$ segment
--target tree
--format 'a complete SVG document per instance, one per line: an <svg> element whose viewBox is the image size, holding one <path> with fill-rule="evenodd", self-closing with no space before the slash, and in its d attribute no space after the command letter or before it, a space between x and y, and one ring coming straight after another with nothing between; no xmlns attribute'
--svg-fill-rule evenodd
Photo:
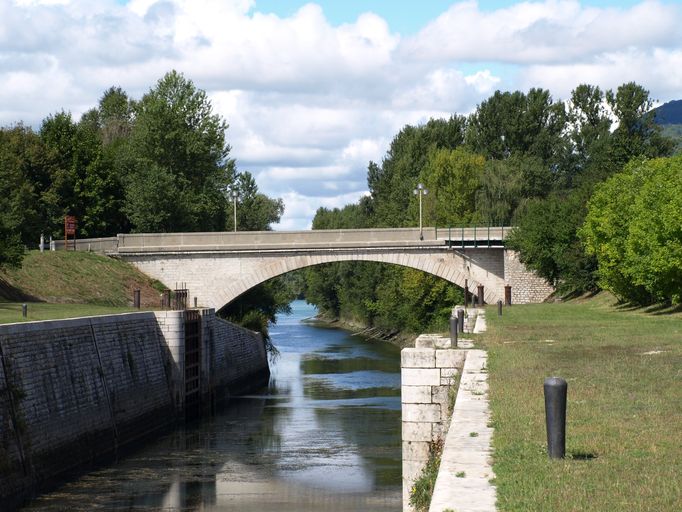
<svg viewBox="0 0 682 512"><path fill-rule="evenodd" d="M603 180L611 171L611 164L609 158L610 131L612 123L606 106L603 92L598 87L582 84L572 91L567 113L568 123L568 133L565 156L559 166L558 187L569 189L586 182L597 182Z"/></svg>
<svg viewBox="0 0 682 512"><path fill-rule="evenodd" d="M611 157L615 171L619 170L632 159L639 156L653 158L670 155L674 146L672 141L661 134L661 127L654 122L654 115L651 111L653 104L648 91L633 81L620 86L615 93L611 91L606 92L606 99L614 115L618 121L618 126L612 134Z"/></svg>
<svg viewBox="0 0 682 512"><path fill-rule="evenodd" d="M166 74L134 107L135 120L130 136L130 145L132 156L132 168L129 174L125 209L136 231L208 231L226 229L226 191L235 178L235 163L229 156L230 147L225 141L226 122L212 111L212 106L204 91L197 89L192 82L175 71Z"/></svg>
<svg viewBox="0 0 682 512"><path fill-rule="evenodd" d="M429 151L433 148L438 149L454 149L462 144L464 140L465 119L460 116L453 116L447 120L430 120L424 125L416 127L408 125L401 130L392 141L389 149L380 166L373 162L369 163L368 184L373 204L372 209L375 215L374 226L379 227L400 227L413 225L418 214L414 208L409 208L413 198L412 191L417 183L420 175L428 160Z"/></svg>
<svg viewBox="0 0 682 512"><path fill-rule="evenodd" d="M242 172L237 175L235 187L238 193L237 218L238 230L244 231L265 230L271 230L271 224L279 222L284 210L284 205L282 199L273 199L259 192L254 177L248 172ZM231 212L232 208L231 199L228 198L227 206L230 211L227 216L227 229L231 231L234 227L234 217Z"/></svg>
<svg viewBox="0 0 682 512"><path fill-rule="evenodd" d="M519 252L520 261L563 293L574 293L595 289L595 279L596 262L593 258L585 256L583 248L575 233L585 217L585 208L587 189L578 189L569 193L554 193L545 198L537 198L529 200L518 219L515 229L511 233L506 242L506 247Z"/></svg>
<svg viewBox="0 0 682 512"><path fill-rule="evenodd" d="M565 126L566 118L563 102L554 103L548 90L532 89L526 95L520 91L506 92L496 91L493 96L481 103L474 114L470 117L466 134L466 141L473 151L490 159L501 160L514 153L538 157L546 164L552 164L557 160L562 141L562 133Z"/></svg>
<svg viewBox="0 0 682 512"><path fill-rule="evenodd" d="M31 246L35 246L41 233L49 233L45 224L45 212L41 202L41 196L49 186L51 163L47 157L46 149L39 137L30 129L20 124L12 128L0 129L0 212L2 212L2 224L6 232L3 236L5 247L10 247L16 244Z"/></svg>
<svg viewBox="0 0 682 512"><path fill-rule="evenodd" d="M476 208L475 202L476 192L480 186L485 160L482 156L474 154L462 147L452 150L444 148L439 149L433 148L429 153L427 164L422 170L420 181L424 182L429 192L425 199L425 222L444 227L472 223L476 218L475 212ZM418 208L418 198L413 196L412 205L413 210Z"/></svg>
<svg viewBox="0 0 682 512"><path fill-rule="evenodd" d="M588 252L595 256L599 264L598 273L601 287L611 291L623 300L641 304L657 301L678 302L682 301L682 231L679 226L682 213L682 156L651 160L641 159L631 162L624 170L598 186L589 202L585 223L579 232Z"/></svg>

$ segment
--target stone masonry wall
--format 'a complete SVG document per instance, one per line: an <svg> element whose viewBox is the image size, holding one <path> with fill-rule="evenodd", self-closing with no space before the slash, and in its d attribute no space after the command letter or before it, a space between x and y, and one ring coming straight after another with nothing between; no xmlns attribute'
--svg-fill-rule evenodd
<svg viewBox="0 0 682 512"><path fill-rule="evenodd" d="M269 370L265 346L261 334L236 325L218 318L213 314L214 343L211 360L213 366L210 372L211 378L210 385L211 389L225 388L231 394L239 393L252 386L254 379L265 385L269 378Z"/></svg>
<svg viewBox="0 0 682 512"><path fill-rule="evenodd" d="M150 313L135 314L18 324L0 326L0 343L4 378L0 382L0 417L2 421L0 438L7 439L10 459L0 467L0 496L14 494L33 482L41 481L103 455L159 426L160 419L168 417L171 403L161 347L157 336L155 316Z"/></svg>
<svg viewBox="0 0 682 512"><path fill-rule="evenodd" d="M504 250L504 266L505 284L512 286L512 304L540 303L547 299L554 291L554 288L543 279L539 277L534 273L526 269L524 265L519 261L518 253L508 250Z"/></svg>
<svg viewBox="0 0 682 512"><path fill-rule="evenodd" d="M184 311L165 311L4 325L0 327L0 503L10 511L37 484L107 454L115 453L119 447L174 421L184 404ZM216 318L213 310L202 310L202 393L207 394L224 387L232 394L266 384L270 373L261 335Z"/></svg>
<svg viewBox="0 0 682 512"><path fill-rule="evenodd" d="M429 348L404 348L401 353L402 440L403 466L403 498L404 510L412 510L409 506L409 493L428 459L430 443L444 438L447 430L448 406L448 394L464 364L466 350Z"/></svg>

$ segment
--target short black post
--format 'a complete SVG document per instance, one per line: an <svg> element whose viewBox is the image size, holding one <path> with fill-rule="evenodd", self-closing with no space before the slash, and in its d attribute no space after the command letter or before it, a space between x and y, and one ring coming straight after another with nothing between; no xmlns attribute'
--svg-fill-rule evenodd
<svg viewBox="0 0 682 512"><path fill-rule="evenodd" d="M140 290L135 288L134 292L133 301L133 306L138 309L140 309L141 305L140 294Z"/></svg>
<svg viewBox="0 0 682 512"><path fill-rule="evenodd" d="M454 316L451 316L449 326L450 324L450 330L451 348L457 348L458 338L457 334L458 330L458 318Z"/></svg>
<svg viewBox="0 0 682 512"><path fill-rule="evenodd" d="M27 304L22 304L22 317L25 318L27 317Z"/></svg>
<svg viewBox="0 0 682 512"><path fill-rule="evenodd" d="M459 309L458 311L457 309L457 315L459 332L463 333L464 331L464 311L463 309Z"/></svg>
<svg viewBox="0 0 682 512"><path fill-rule="evenodd" d="M566 379L555 377L545 378L544 384L544 388L546 419L548 454L550 458L564 458L565 454L566 428L567 384Z"/></svg>
<svg viewBox="0 0 682 512"><path fill-rule="evenodd" d="M478 304L482 307L484 304L484 286L482 285L478 285L477 289L478 295Z"/></svg>
<svg viewBox="0 0 682 512"><path fill-rule="evenodd" d="M497 302L498 310L498 316L502 316L502 300L498 300Z"/></svg>
<svg viewBox="0 0 682 512"><path fill-rule="evenodd" d="M465 279L464 294L464 304L465 308L468 308L469 302L469 296L468 279Z"/></svg>

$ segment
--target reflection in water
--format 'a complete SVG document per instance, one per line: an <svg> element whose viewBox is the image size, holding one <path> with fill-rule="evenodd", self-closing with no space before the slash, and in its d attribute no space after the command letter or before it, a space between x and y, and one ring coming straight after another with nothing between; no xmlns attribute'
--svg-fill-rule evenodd
<svg viewBox="0 0 682 512"><path fill-rule="evenodd" d="M271 331L274 342L282 354L272 366L271 386L263 394L234 399L226 409L209 418L177 429L127 456L116 464L93 472L35 500L26 510L120 510L285 511L366 511L401 510L399 351L390 345L365 341L338 330L324 329L304 324L300 320L315 315L315 309L298 300L292 306L292 315L281 317Z"/></svg>

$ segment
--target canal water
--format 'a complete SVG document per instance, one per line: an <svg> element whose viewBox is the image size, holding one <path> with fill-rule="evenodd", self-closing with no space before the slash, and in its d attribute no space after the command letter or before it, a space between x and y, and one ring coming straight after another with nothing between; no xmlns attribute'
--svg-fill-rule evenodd
<svg viewBox="0 0 682 512"><path fill-rule="evenodd" d="M228 406L211 417L162 435L123 457L116 463L89 473L33 501L24 510L39 511L143 510L283 512L401 511L400 353L397 348L389 344L364 340L342 330L317 327L304 322L317 312L303 301L294 301L291 315L281 315L271 329L271 336L281 355L271 364L272 375L269 388L261 394L233 399Z"/></svg>

